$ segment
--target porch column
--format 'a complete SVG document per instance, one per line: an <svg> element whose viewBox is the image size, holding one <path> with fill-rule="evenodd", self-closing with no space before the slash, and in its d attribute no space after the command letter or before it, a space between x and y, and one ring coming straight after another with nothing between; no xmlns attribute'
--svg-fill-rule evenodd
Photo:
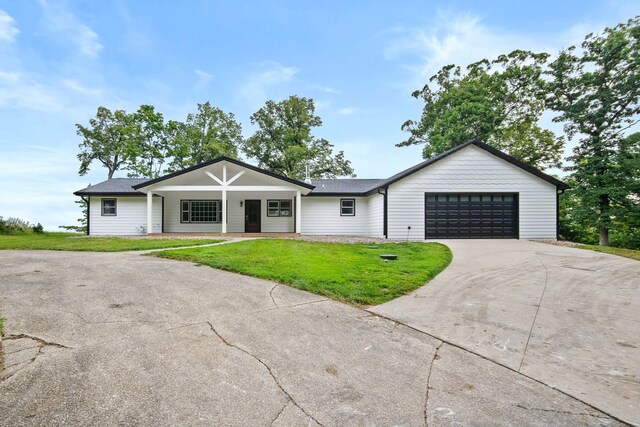
<svg viewBox="0 0 640 427"><path fill-rule="evenodd" d="M222 194L222 228L221 232L224 233L222 234L227 233L227 211L226 213L227 205L227 193L226 188L223 187Z"/></svg>
<svg viewBox="0 0 640 427"><path fill-rule="evenodd" d="M227 190L226 192L227 184L227 167L225 162L223 165L223 178L222 183L223 181L222 190L222 227L221 231L223 234L227 233Z"/></svg>
<svg viewBox="0 0 640 427"><path fill-rule="evenodd" d="M302 211L301 192L297 190L296 197L296 206L295 225L295 229L297 233L301 233L301 219Z"/></svg>
<svg viewBox="0 0 640 427"><path fill-rule="evenodd" d="M153 230L152 228L153 224L152 225L153 217L153 195L152 191L148 191L147 194L147 234L151 234Z"/></svg>

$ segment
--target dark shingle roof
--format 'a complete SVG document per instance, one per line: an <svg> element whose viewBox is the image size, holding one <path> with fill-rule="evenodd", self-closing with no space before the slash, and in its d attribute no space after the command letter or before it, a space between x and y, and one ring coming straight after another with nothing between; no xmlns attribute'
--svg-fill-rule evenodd
<svg viewBox="0 0 640 427"><path fill-rule="evenodd" d="M370 195L379 188L384 188L393 183L447 157L452 154L470 145L474 145L556 186L560 189L568 189L568 185L556 178L546 174L537 169L514 158L478 140L472 140L431 158L386 179L333 179L313 180L311 184L280 176L236 160L223 157L214 160L188 169L153 180L142 178L114 178L75 192L74 195L139 195L143 194L132 187L143 187L142 183L151 184L172 177L203 166L224 160L235 163L307 188L314 188L308 195L312 196L347 195Z"/></svg>
<svg viewBox="0 0 640 427"><path fill-rule="evenodd" d="M377 188L386 180L382 179L324 179L322 180L312 180L312 184L316 188L309 194L314 195L345 194L364 194Z"/></svg>
<svg viewBox="0 0 640 427"><path fill-rule="evenodd" d="M133 189L133 185L137 185L149 180L148 178L112 178L112 179L87 187L74 193L74 194L79 196L86 195L143 195L143 193Z"/></svg>

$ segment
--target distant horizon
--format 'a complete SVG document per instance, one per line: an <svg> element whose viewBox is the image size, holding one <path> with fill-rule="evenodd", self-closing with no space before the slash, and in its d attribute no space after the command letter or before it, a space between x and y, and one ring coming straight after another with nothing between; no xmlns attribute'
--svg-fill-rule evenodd
<svg viewBox="0 0 640 427"><path fill-rule="evenodd" d="M612 0L589 4L582 2L533 2L517 6L504 0L481 5L471 1L425 2L414 1L396 5L387 2L306 4L294 1L241 3L196 1L187 5L118 0L88 4L77 1L30 0L15 2L0 1L0 215L43 224L46 230L59 232L58 225L73 225L81 214L72 192L107 179L107 171L95 162L87 176L78 176L76 123L86 124L100 106L133 112L142 104L151 104L168 119L185 121L187 114L195 112L197 104L206 102L236 116L246 138L255 131L248 118L269 99L276 101L295 95L313 98L323 126L314 130L314 136L331 141L335 151L343 150L359 179L383 179L422 161L422 147L396 148L409 135L399 129L405 120L420 118L423 104L409 95L445 64L462 65L519 49L556 54L560 49L581 42L585 35L621 23L639 13L637 2ZM562 135L562 124L551 123L552 114L544 113L542 125ZM566 146L565 155L575 146L575 140ZM126 177L127 171L120 171L113 177ZM242 156L244 162L258 164L252 159ZM551 174L564 175L558 170L546 170Z"/></svg>

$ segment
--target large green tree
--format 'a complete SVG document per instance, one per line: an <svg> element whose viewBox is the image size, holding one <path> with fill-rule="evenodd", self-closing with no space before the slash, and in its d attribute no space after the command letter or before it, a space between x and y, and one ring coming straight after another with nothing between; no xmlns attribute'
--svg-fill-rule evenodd
<svg viewBox="0 0 640 427"><path fill-rule="evenodd" d="M162 113L156 111L154 107L150 105L142 105L132 116L134 127L134 137L137 144L136 157L130 158L126 168L129 172L129 176L155 178L163 174L169 148L174 137L172 130L172 122L165 123Z"/></svg>
<svg viewBox="0 0 640 427"><path fill-rule="evenodd" d="M396 145L400 147L424 143L423 158L429 158L472 139L479 139L525 162L540 168L559 166L565 139L542 127L537 123L545 108L543 92L544 86L542 77L543 67L548 58L547 54L516 50L507 55L503 55L492 61L484 60L471 64L463 71L459 66L447 65L429 79L429 83L411 95L424 101L422 116L419 121L409 120L402 125L402 129L410 133L410 138Z"/></svg>
<svg viewBox="0 0 640 427"><path fill-rule="evenodd" d="M257 160L260 167L285 176L297 179L304 179L306 165L309 165L311 177L315 179L328 178L334 178L338 176L355 176L349 161L345 157L343 151L333 153L333 145L325 139L317 138L312 135L312 129L322 125L321 118L315 114L315 108L313 99L295 96L291 96L287 99L279 102L269 101L251 116L251 123L258 126L258 130L244 142L243 151L247 156Z"/></svg>
<svg viewBox="0 0 640 427"><path fill-rule="evenodd" d="M562 51L550 65L547 104L560 114L553 120L564 123L565 131L570 138L577 137L578 143L569 159L572 163L568 168L572 175L577 202L573 209L573 217L598 229L600 245L609 245L609 230L624 217L630 218L640 216L638 182L638 138L634 136L625 139L625 133L638 123L640 91L640 19L636 17L627 22L605 30L602 34L588 34L579 48L573 46Z"/></svg>
<svg viewBox="0 0 640 427"><path fill-rule="evenodd" d="M110 111L107 107L99 106L95 118L90 118L88 127L76 123L77 133L84 140L79 144L80 152L77 157L80 162L79 175L83 176L87 174L93 161L99 161L107 170L107 178L111 179L116 171L124 169L139 156L138 134L135 117L122 110Z"/></svg>
<svg viewBox="0 0 640 427"><path fill-rule="evenodd" d="M185 123L171 122L166 130L170 143L168 155L172 158L167 171L171 172L183 169L224 155L234 158L238 158L238 149L243 141L241 125L236 121L233 113L226 113L217 107L212 107L210 103L199 104L197 113L188 115Z"/></svg>

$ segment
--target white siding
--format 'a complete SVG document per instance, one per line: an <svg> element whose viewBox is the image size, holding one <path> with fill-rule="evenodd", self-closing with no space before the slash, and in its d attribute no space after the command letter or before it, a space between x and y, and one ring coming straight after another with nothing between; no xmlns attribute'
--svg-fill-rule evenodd
<svg viewBox="0 0 640 427"><path fill-rule="evenodd" d="M408 234L411 240L424 240L424 214L425 192L510 192L519 193L519 231L521 239L556 239L556 187L549 183L481 149L471 145L391 185L388 194L388 238L393 239L406 239L409 225L411 229Z"/></svg>
<svg viewBox="0 0 640 427"><path fill-rule="evenodd" d="M117 216L101 216L102 197L95 196L90 198L90 235L141 235L146 234L147 211L146 204L146 197L116 197L117 201ZM162 201L160 197L154 197L153 202L153 233L161 233L162 209ZM108 199L112 199L115 197L103 197Z"/></svg>
<svg viewBox="0 0 640 427"><path fill-rule="evenodd" d="M369 228L369 236L374 237L384 237L383 233L383 229L384 201L384 196L380 194L373 194L368 199L369 221L368 230Z"/></svg>
<svg viewBox="0 0 640 427"><path fill-rule="evenodd" d="M370 236L369 226L370 222L368 208L368 198L364 197L303 197L302 202L302 234L313 235L339 235L362 236ZM356 216L340 216L340 198L354 198L356 207Z"/></svg>
<svg viewBox="0 0 640 427"><path fill-rule="evenodd" d="M288 217L267 217L267 200L274 199L292 200L292 206L295 206L295 193L291 192L227 192L227 233L239 233L244 232L245 219L244 200L261 200L261 232L294 232L294 216ZM221 192L212 193L198 192L165 192L165 232L186 233L198 233L202 232L215 233L220 233L222 228L220 223L210 224L180 223L180 200L221 200ZM243 206L239 206L242 200Z"/></svg>

